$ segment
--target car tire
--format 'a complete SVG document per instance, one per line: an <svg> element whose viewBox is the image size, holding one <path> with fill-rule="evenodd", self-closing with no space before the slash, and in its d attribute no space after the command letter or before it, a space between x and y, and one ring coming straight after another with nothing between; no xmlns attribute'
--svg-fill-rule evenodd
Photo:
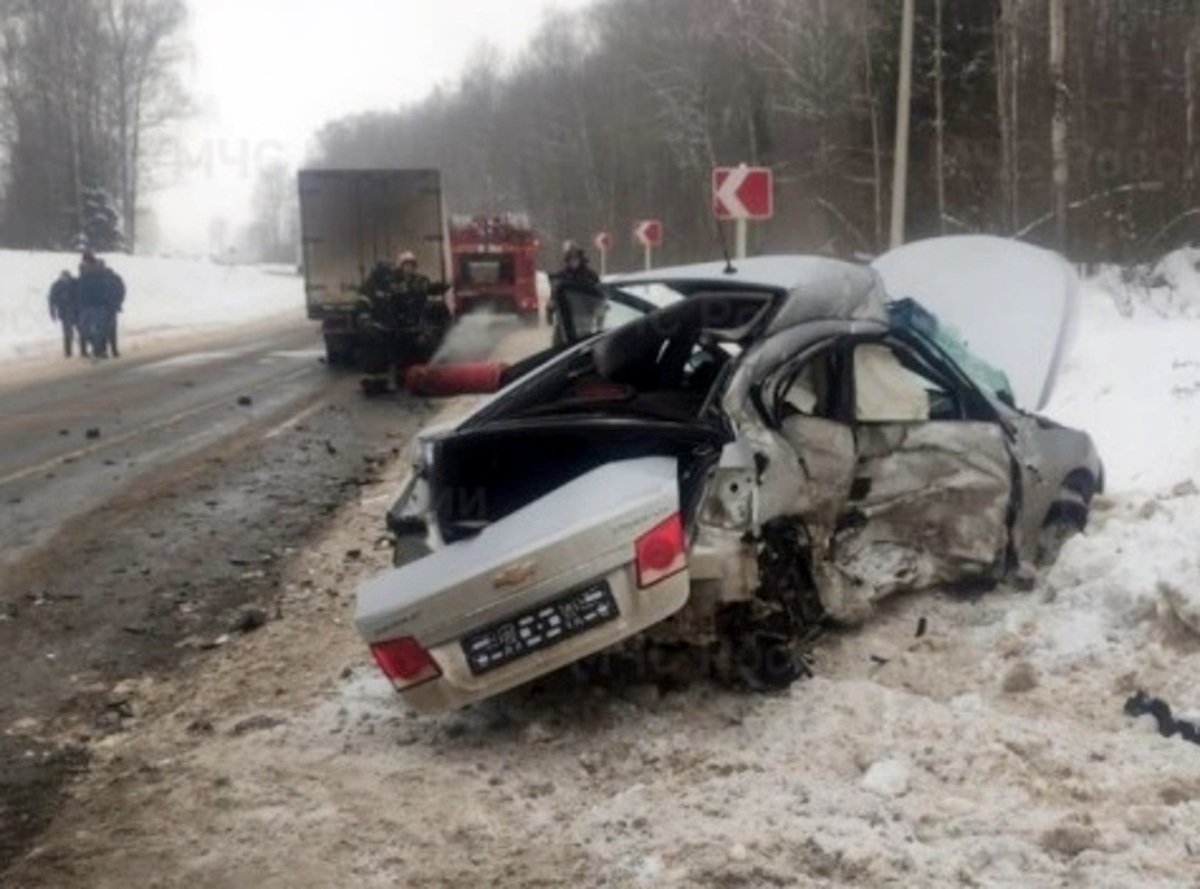
<svg viewBox="0 0 1200 889"><path fill-rule="evenodd" d="M809 667L786 640L760 636L753 639L746 638L732 651L733 679L739 684L752 690L762 692L779 691L787 688L799 679L811 675Z"/></svg>
<svg viewBox="0 0 1200 889"><path fill-rule="evenodd" d="M348 368L355 366L355 351L352 343L347 343L343 337L325 337L326 365L331 368Z"/></svg>
<svg viewBox="0 0 1200 889"><path fill-rule="evenodd" d="M402 567L428 555L431 551L423 536L418 534L401 534L396 537L393 544L393 566Z"/></svg>
<svg viewBox="0 0 1200 889"><path fill-rule="evenodd" d="M1039 568L1048 567L1056 562L1063 546L1071 537L1083 532L1087 525L1092 494L1091 484L1079 484L1061 489L1045 518L1037 539L1035 563Z"/></svg>

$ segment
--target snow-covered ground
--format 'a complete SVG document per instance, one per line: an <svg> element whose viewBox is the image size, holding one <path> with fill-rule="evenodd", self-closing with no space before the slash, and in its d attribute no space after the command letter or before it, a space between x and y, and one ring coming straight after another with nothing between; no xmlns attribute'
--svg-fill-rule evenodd
<svg viewBox="0 0 1200 889"><path fill-rule="evenodd" d="M138 693L143 726L98 744L90 789L98 802L62 820L45 854L78 856L98 885L320 886L336 884L450 886L967 886L1194 887L1200 884L1200 749L1123 714L1125 699L1139 687L1167 699L1179 715L1200 714L1200 439L1200 321L1181 308L1200 294L1111 294L1095 284L1084 289L1079 335L1048 414L1095 434L1109 477L1087 535L1072 540L1032 592L1003 589L966 599L939 592L898 597L859 630L829 635L816 646L816 677L775 696L744 695L702 684L664 694L652 685L607 691L570 682L516 694L438 719L408 715L355 639L349 621L354 583L387 561L382 549L348 561L347 548L375 538L395 481L372 492L323 543L300 555L283 593L283 618L221 652L177 687L147 683ZM121 786L119 806L102 792Z"/></svg>
<svg viewBox="0 0 1200 889"><path fill-rule="evenodd" d="M132 354L149 344L186 333L202 333L287 313L304 318L303 286L300 277L287 268L220 265L206 260L170 259L116 255L104 257L126 282L127 295L121 319L122 347ZM77 272L78 254L0 250L0 362L61 355L61 327L49 318L47 293L55 278L64 270Z"/></svg>

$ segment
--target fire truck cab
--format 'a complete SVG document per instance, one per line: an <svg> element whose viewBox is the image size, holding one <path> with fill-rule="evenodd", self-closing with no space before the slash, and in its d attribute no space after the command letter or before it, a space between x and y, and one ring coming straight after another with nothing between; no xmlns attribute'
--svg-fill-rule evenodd
<svg viewBox="0 0 1200 889"><path fill-rule="evenodd" d="M452 216L450 220L450 238L453 267L455 316L459 317L477 309L514 313L528 323L538 323L539 313L536 280L536 256L538 243L532 226L525 214L507 213L499 215Z"/></svg>

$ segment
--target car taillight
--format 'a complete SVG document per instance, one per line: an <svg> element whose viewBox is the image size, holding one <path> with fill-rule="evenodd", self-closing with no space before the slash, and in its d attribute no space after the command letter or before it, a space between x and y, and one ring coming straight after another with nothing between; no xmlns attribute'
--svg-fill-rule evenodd
<svg viewBox="0 0 1200 889"><path fill-rule="evenodd" d="M640 537L635 544L638 584L640 588L647 588L684 569L687 563L686 544L682 519L680 513L676 513Z"/></svg>
<svg viewBox="0 0 1200 889"><path fill-rule="evenodd" d="M372 654L383 673L399 688L407 688L441 676L441 671L426 649L414 637L402 637L381 642L370 645Z"/></svg>

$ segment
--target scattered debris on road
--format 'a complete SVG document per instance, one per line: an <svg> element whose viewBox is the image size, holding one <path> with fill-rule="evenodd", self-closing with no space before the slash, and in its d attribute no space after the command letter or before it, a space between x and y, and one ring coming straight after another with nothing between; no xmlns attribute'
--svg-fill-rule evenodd
<svg viewBox="0 0 1200 889"><path fill-rule="evenodd" d="M230 734L236 737L258 731L268 730L287 723L285 719L265 714L259 714L239 721L232 727Z"/></svg>
<svg viewBox="0 0 1200 889"><path fill-rule="evenodd" d="M257 630L266 625L268 618L267 612L263 608L249 607L241 610L229 628L231 632L244 634Z"/></svg>

